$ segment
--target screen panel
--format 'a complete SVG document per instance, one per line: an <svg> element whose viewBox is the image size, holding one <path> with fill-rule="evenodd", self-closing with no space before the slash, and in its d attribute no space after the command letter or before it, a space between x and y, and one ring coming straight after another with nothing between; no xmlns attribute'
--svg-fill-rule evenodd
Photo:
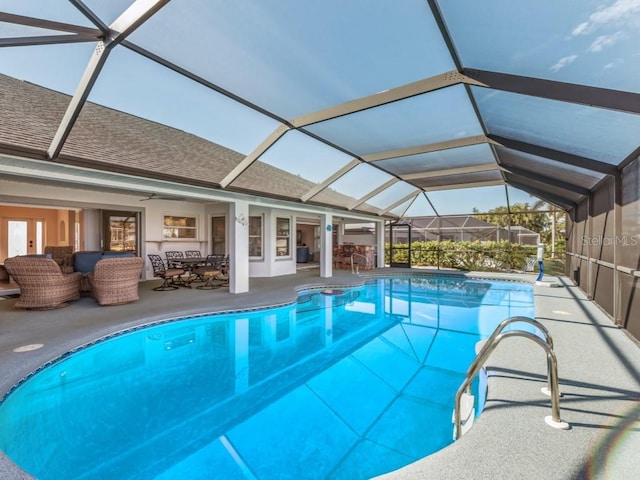
<svg viewBox="0 0 640 480"><path fill-rule="evenodd" d="M431 187L437 187L451 185L458 185L475 183L480 182L494 182L499 183L503 181L500 171L490 171L486 172L480 172L456 175L449 175L434 177L428 177L414 180L411 182L422 188L427 189Z"/></svg>
<svg viewBox="0 0 640 480"><path fill-rule="evenodd" d="M13 14L65 23L87 27L95 27L92 23L68 1L34 0L0 0L0 11ZM102 3L112 3L111 2L100 2Z"/></svg>
<svg viewBox="0 0 640 480"><path fill-rule="evenodd" d="M635 1L607 1L537 0L534 8L524 8L520 2L497 0L470 2L466 0L448 0L438 2L447 26L462 62L466 67L626 91L640 92L640 63L637 58L640 41L640 9Z"/></svg>
<svg viewBox="0 0 640 480"><path fill-rule="evenodd" d="M458 148L454 148L443 150L373 162L376 165L390 172L399 176L409 174L435 171L468 166L495 163L495 159L488 143L482 143Z"/></svg>
<svg viewBox="0 0 640 480"><path fill-rule="evenodd" d="M404 209L400 210L399 208L392 210L392 214L393 213L397 215L403 214L403 217L407 218L416 217L432 216L436 214L432 207L429 203L427 199L424 194L420 194L413 199L411 204L407 206L405 203Z"/></svg>
<svg viewBox="0 0 640 480"><path fill-rule="evenodd" d="M413 192L419 193L416 187L405 182L397 182L367 201L366 203L380 209L385 209Z"/></svg>
<svg viewBox="0 0 640 480"><path fill-rule="evenodd" d="M360 199L377 188L393 178L388 174L366 164L361 164L350 171L331 185L331 189L355 199Z"/></svg>
<svg viewBox="0 0 640 480"><path fill-rule="evenodd" d="M621 162L638 147L638 138L640 138L640 116L616 111L505 92L479 87L471 87L474 96L489 133L541 146L616 165Z"/></svg>
<svg viewBox="0 0 640 480"><path fill-rule="evenodd" d="M83 0L84 4L91 9L93 13L97 15L102 21L108 25L112 23L133 4L136 0L110 0L106 1L102 0Z"/></svg>
<svg viewBox="0 0 640 480"><path fill-rule="evenodd" d="M278 127L279 123L251 109L139 55L125 48L117 48L110 55L89 97L90 101L188 132L246 155L253 151L258 145Z"/></svg>
<svg viewBox="0 0 640 480"><path fill-rule="evenodd" d="M503 166L508 169L509 166L512 166L551 178L561 180L581 187L590 189L594 187L603 179L605 175L596 172L543 157L530 154L499 146L495 146L496 150Z"/></svg>
<svg viewBox="0 0 640 480"><path fill-rule="evenodd" d="M76 43L74 44L66 44L44 45L0 48L0 73L52 89L70 95L74 94L89 60L96 47L96 43Z"/></svg>
<svg viewBox="0 0 640 480"><path fill-rule="evenodd" d="M260 157L260 161L289 172L302 178L315 183L320 183L344 166L352 161L353 157L347 155L340 151L297 131L289 131L264 153Z"/></svg>
<svg viewBox="0 0 640 480"><path fill-rule="evenodd" d="M504 186L491 186L487 187L475 187L462 190L460 189L432 191L426 194L439 215L451 215L477 213L484 213L495 208L507 205L506 191Z"/></svg>
<svg viewBox="0 0 640 480"><path fill-rule="evenodd" d="M464 87L460 85L456 85L406 99L315 124L305 128L310 131L358 155L363 155L434 143L454 139L484 134Z"/></svg>
<svg viewBox="0 0 640 480"><path fill-rule="evenodd" d="M288 119L456 69L427 4L421 0L405 0L401 2L372 2L365 0L326 0L322 2L301 2L297 0L263 0L259 2L247 0L184 0L170 2L130 37L131 41L268 110Z"/></svg>

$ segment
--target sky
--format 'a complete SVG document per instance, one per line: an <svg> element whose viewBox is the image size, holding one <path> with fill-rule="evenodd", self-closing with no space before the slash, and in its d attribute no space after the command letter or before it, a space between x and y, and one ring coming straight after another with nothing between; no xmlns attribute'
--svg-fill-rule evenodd
<svg viewBox="0 0 640 480"><path fill-rule="evenodd" d="M425 0L398 0L391 2L365 0L306 2L295 0L175 0L165 6L127 39L134 43L287 120L457 69ZM524 9L521 2L509 0L446 0L438 4L462 64L467 67L635 92L640 92L640 0L537 0ZM279 122L165 68L119 45L111 52L88 100L190 132L247 155L278 127ZM525 135L521 140L618 165L639 144L640 116L473 87L471 91L488 131L506 136ZM465 89L459 85L310 126L309 130L359 155L483 134L483 130ZM96 46L92 43L0 48L0 72L72 95ZM284 135L261 160L317 183L351 161L352 157L297 131ZM0 0L0 11L92 27L91 23L67 0ZM459 190L433 195L435 210L469 212L473 207L483 210L506 204L506 195L492 189L491 194L461 195ZM357 198L388 180L387 176L366 166L335 184L336 190ZM108 25L133 2L128 0L83 1ZM0 38L59 33L0 22ZM469 161L469 148L444 154L442 162L452 166ZM512 203L535 202L528 194L511 188L509 198ZM397 193L383 200L393 203L406 195L407 189L396 188ZM486 151L474 163L483 163Z"/></svg>

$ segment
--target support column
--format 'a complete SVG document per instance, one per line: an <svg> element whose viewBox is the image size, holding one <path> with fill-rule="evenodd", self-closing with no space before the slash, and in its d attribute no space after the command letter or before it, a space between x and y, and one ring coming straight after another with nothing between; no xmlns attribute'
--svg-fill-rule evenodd
<svg viewBox="0 0 640 480"><path fill-rule="evenodd" d="M249 210L249 204L245 201L236 201L229 204L229 256L230 263L229 270L229 293L244 293L249 291L249 246L248 242Z"/></svg>
<svg viewBox="0 0 640 480"><path fill-rule="evenodd" d="M77 219L78 213L74 210L68 210L67 213L68 213L67 236L67 240L66 245L75 246L76 242L76 232L75 225L78 221L78 217Z"/></svg>
<svg viewBox="0 0 640 480"><path fill-rule="evenodd" d="M385 223L386 222L382 221L375 222L376 230L376 250L377 254L376 261L376 268L385 268Z"/></svg>
<svg viewBox="0 0 640 480"><path fill-rule="evenodd" d="M101 227L100 211L96 209L83 209L83 245L79 246L81 250L96 251L102 250Z"/></svg>
<svg viewBox="0 0 640 480"><path fill-rule="evenodd" d="M320 277L325 278L332 277L333 255L332 228L333 216L330 214L322 214L320 217Z"/></svg>
<svg viewBox="0 0 640 480"><path fill-rule="evenodd" d="M613 261L614 267L613 277L614 281L613 286L613 292L612 314L615 324L619 325L623 325L623 321L621 313L620 274L618 267L621 258L620 251L622 238L622 183L621 172L618 171L613 177L614 187L614 224Z"/></svg>
<svg viewBox="0 0 640 480"><path fill-rule="evenodd" d="M587 271L587 282L586 289L584 289L588 299L592 300L594 296L592 287L593 283L592 264L592 258L594 258L593 252L594 248L592 245L593 241L593 200L593 193L590 193L587 198L588 203L587 220L587 228L588 242L586 248L587 253L586 254L587 259L586 263Z"/></svg>

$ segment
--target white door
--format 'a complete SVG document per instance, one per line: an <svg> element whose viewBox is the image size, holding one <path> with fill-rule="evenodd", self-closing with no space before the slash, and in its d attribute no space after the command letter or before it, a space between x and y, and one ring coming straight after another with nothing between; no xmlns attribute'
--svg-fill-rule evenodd
<svg viewBox="0 0 640 480"><path fill-rule="evenodd" d="M7 257L12 257L17 255L21 255L37 253L42 253L43 247L43 222L39 220L14 220L7 220Z"/></svg>

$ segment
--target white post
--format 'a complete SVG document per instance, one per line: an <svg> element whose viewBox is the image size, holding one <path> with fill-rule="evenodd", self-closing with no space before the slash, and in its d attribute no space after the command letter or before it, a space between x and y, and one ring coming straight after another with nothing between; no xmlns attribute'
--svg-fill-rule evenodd
<svg viewBox="0 0 640 480"><path fill-rule="evenodd" d="M555 209L552 213L552 221L551 242L551 258L555 260L555 254L556 232L556 214Z"/></svg>
<svg viewBox="0 0 640 480"><path fill-rule="evenodd" d="M229 293L243 293L249 291L249 246L248 237L249 215L249 204L245 201L236 201L229 204L229 228L230 246L229 250L230 266Z"/></svg>
<svg viewBox="0 0 640 480"><path fill-rule="evenodd" d="M386 222L382 221L375 222L376 228L376 250L377 254L376 261L376 268L385 268L385 223Z"/></svg>
<svg viewBox="0 0 640 480"><path fill-rule="evenodd" d="M83 225L84 229L83 236L84 245L81 246L81 250L98 251L103 249L101 236L100 213L97 209L83 209Z"/></svg>
<svg viewBox="0 0 640 480"><path fill-rule="evenodd" d="M321 214L320 219L320 277L325 278L332 277L333 253L332 230L332 226L333 218L331 214Z"/></svg>

